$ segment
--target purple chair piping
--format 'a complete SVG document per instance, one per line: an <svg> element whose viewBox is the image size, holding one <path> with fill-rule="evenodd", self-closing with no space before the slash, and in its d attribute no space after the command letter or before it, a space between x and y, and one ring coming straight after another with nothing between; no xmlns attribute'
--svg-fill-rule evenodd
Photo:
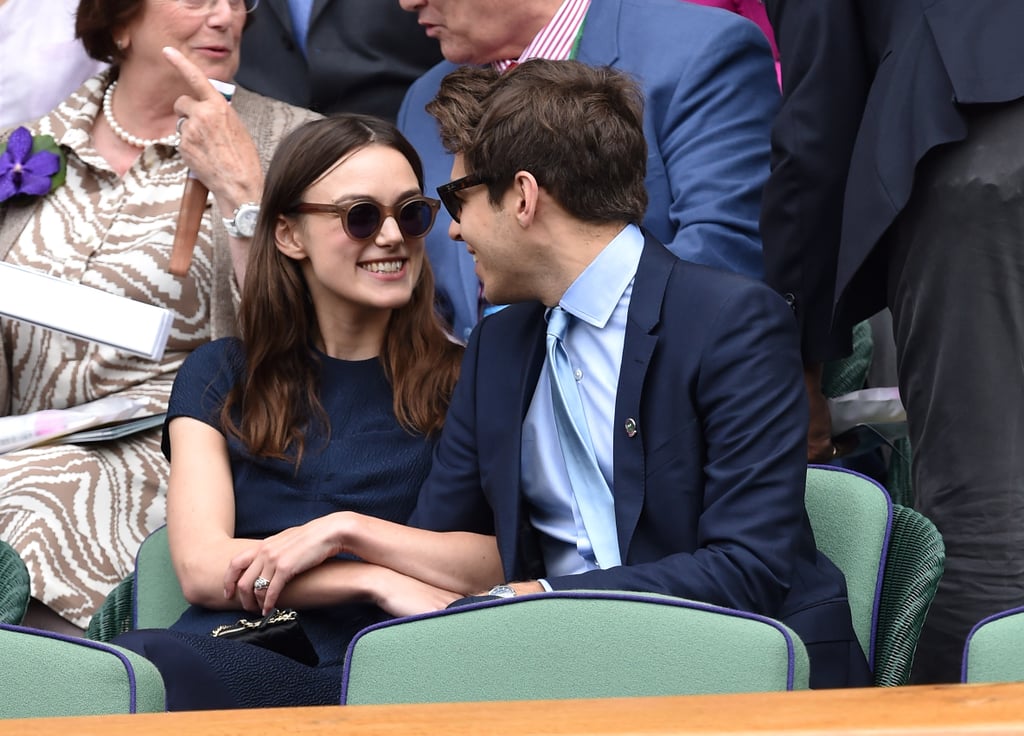
<svg viewBox="0 0 1024 736"><path fill-rule="evenodd" d="M877 638L878 615L885 567L887 562L892 532L893 504L887 489L874 479L859 472L834 466L812 464L807 467L834 472L844 473L858 477L869 482L881 492L887 507L886 525L879 562L879 568L876 575L876 582L872 612L870 640L868 661L869 667L873 673L875 668L875 654Z"/></svg>
<svg viewBox="0 0 1024 736"><path fill-rule="evenodd" d="M137 685L133 666L128 658L120 651L103 643L81 638L68 636L54 632L36 629L28 627L6 624L0 624L0 629L44 637L112 654L121 662L127 674L129 686L129 713L136 713L136 693Z"/></svg>
<svg viewBox="0 0 1024 736"><path fill-rule="evenodd" d="M972 640L978 629L987 624L997 620L1024 612L1024 605L998 612L984 618L974 625L966 637L964 650L962 658L961 677L961 682L966 682L969 647Z"/></svg>

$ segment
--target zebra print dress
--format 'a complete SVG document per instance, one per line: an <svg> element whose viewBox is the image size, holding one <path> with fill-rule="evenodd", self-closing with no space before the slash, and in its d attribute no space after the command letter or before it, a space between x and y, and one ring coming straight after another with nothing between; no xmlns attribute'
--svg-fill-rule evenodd
<svg viewBox="0 0 1024 736"><path fill-rule="evenodd" d="M69 151L66 183L46 198L8 252L5 261L169 309L176 314L164 358L155 362L11 320L0 320L0 332L10 372L10 414L20 414L47 408L63 408L111 395L142 399L154 413L165 411L176 370L191 350L210 339L210 304L213 276L210 212L208 208L189 273L184 279L170 275L168 266L178 208L187 170L174 147L151 145L121 178L92 147L90 132L110 76L105 73L91 79L31 129L34 134L50 134ZM93 445L52 445L0 455L0 537L18 551L31 571L32 595L71 622L83 628L109 591L130 571L141 539L164 521L167 463L160 451L158 428L118 441Z"/></svg>

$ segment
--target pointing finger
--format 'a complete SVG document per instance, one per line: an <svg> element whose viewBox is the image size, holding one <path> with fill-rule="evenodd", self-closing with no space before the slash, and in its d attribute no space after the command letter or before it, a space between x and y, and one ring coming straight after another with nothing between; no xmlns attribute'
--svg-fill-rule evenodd
<svg viewBox="0 0 1024 736"><path fill-rule="evenodd" d="M165 57L175 68L187 83L193 95L197 100L202 101L222 97L216 89L210 82L200 68L193 63L176 49L167 45L162 50Z"/></svg>

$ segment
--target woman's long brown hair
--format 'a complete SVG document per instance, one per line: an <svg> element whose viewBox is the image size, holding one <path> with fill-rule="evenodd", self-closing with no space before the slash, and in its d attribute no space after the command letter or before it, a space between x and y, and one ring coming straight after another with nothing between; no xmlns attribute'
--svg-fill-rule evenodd
<svg viewBox="0 0 1024 736"><path fill-rule="evenodd" d="M392 147L408 160L422 189L422 166L416 151L392 123L373 117L348 113L308 123L289 134L279 145L267 172L258 225L251 246L239 313L239 325L246 356L245 379L231 390L220 415L225 431L239 438L254 455L301 461L305 446L305 437L314 422L329 428L329 422L318 397L319 359L313 349L318 328L315 311L299 262L285 256L276 248L275 233L277 220L299 204L305 191L342 157L371 144ZM422 273L409 302L391 313L380 358L394 394L393 409L400 424L409 432L430 435L441 429L457 376L463 348L449 338L434 310L434 280L428 260L424 257ZM241 406L237 423L232 417L234 407Z"/></svg>

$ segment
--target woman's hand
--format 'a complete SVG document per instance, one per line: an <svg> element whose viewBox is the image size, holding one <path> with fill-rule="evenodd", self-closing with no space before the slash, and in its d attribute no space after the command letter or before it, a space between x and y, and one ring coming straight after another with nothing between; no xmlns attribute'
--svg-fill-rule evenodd
<svg viewBox="0 0 1024 736"><path fill-rule="evenodd" d="M274 608L287 583L302 573L319 565L343 551L341 539L341 514L331 514L288 529L266 539L232 559L225 573L224 580L225 597L232 598L236 596L246 610L267 612ZM269 581L269 585L261 591L253 590L257 578Z"/></svg>
<svg viewBox="0 0 1024 736"><path fill-rule="evenodd" d="M259 202L262 191L263 175L258 153L249 133L226 99L209 81L200 69L175 49L165 46L164 55L188 84L192 94L180 96L174 103L174 111L185 120L179 120L180 145L177 149L190 170L217 198L220 211L229 218L235 208L246 202Z"/></svg>

